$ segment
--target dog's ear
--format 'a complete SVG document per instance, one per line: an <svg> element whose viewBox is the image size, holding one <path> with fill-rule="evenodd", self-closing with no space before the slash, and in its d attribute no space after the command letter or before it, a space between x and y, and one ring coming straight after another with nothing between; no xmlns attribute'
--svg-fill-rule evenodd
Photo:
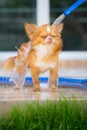
<svg viewBox="0 0 87 130"><path fill-rule="evenodd" d="M57 28L58 33L61 33L63 29L63 23L56 25L55 26L56 30Z"/></svg>
<svg viewBox="0 0 87 130"><path fill-rule="evenodd" d="M30 41L34 32L37 28L38 27L34 24L25 23L24 26L27 36L30 38Z"/></svg>

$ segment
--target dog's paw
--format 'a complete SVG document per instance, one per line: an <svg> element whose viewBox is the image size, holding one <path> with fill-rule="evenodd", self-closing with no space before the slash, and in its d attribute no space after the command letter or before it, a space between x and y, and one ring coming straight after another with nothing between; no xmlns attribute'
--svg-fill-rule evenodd
<svg viewBox="0 0 87 130"><path fill-rule="evenodd" d="M57 87L53 86L52 85L51 90L52 92L56 92L57 91Z"/></svg>
<svg viewBox="0 0 87 130"><path fill-rule="evenodd" d="M16 86L15 85L14 90L20 90L20 87Z"/></svg>
<svg viewBox="0 0 87 130"><path fill-rule="evenodd" d="M40 92L41 90L41 88L39 87L34 87L34 92Z"/></svg>

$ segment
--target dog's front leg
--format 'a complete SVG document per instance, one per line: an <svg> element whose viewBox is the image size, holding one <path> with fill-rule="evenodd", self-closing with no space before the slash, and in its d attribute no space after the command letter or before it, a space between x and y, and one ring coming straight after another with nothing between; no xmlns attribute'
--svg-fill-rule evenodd
<svg viewBox="0 0 87 130"><path fill-rule="evenodd" d="M40 84L38 79L40 72L38 68L32 68L31 71L31 73L34 85L34 92L40 91Z"/></svg>
<svg viewBox="0 0 87 130"><path fill-rule="evenodd" d="M51 91L53 91L53 92L57 90L57 87L55 86L58 76L58 68L56 66L55 68L51 68L50 71L50 81Z"/></svg>

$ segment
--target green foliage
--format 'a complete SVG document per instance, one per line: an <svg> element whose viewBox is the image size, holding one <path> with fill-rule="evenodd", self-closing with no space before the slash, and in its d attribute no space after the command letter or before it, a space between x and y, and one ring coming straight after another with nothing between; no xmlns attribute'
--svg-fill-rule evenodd
<svg viewBox="0 0 87 130"><path fill-rule="evenodd" d="M24 103L24 104L20 106L18 105L14 107L10 110L9 114L4 117L3 116L0 120L0 130L86 130L87 128L87 103L86 101L80 102L76 101L75 99L71 101L64 99L65 100L55 101L49 101L43 102L45 103L40 102Z"/></svg>

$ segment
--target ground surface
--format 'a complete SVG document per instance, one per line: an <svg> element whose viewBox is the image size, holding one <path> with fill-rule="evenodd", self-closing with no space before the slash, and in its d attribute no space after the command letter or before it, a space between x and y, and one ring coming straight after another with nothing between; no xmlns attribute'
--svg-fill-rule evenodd
<svg viewBox="0 0 87 130"><path fill-rule="evenodd" d="M65 98L70 99L68 98L72 99L72 97L74 97L78 100L84 100L86 99L87 101L87 89L85 89L78 87L76 88L72 86L73 87L59 87L56 92L51 92L49 86L48 88L46 84L43 84L42 87L42 91L40 92L33 92L33 86L27 86L25 87L21 90L14 90L14 86L12 85L0 85L0 114L3 113L7 112L10 107L15 104L27 101L29 102L32 101L40 100L38 101L53 100L59 100L59 99L64 97ZM86 60L64 60L60 62L59 75L59 77L77 78L80 79L87 79L87 57ZM0 67L4 66L3 65L1 61L0 63ZM2 76L2 70L0 70L0 76ZM86 84L87 86L87 83Z"/></svg>
<svg viewBox="0 0 87 130"><path fill-rule="evenodd" d="M51 100L58 100L63 97L69 98L74 97L76 97L78 99L80 98L81 99L85 98L86 100L87 96L87 89L78 88L74 88L72 87L70 88L68 87L69 88L65 87L67 88L61 87L59 87L56 92L51 92L50 88L49 87L45 88L47 87L43 88L42 86L41 91L42 92L33 92L33 86L29 87L29 86L22 88L24 89L18 90L13 90L15 89L11 86L9 87L5 85L5 86L0 87L0 101L19 101L34 100L48 100L46 99Z"/></svg>

